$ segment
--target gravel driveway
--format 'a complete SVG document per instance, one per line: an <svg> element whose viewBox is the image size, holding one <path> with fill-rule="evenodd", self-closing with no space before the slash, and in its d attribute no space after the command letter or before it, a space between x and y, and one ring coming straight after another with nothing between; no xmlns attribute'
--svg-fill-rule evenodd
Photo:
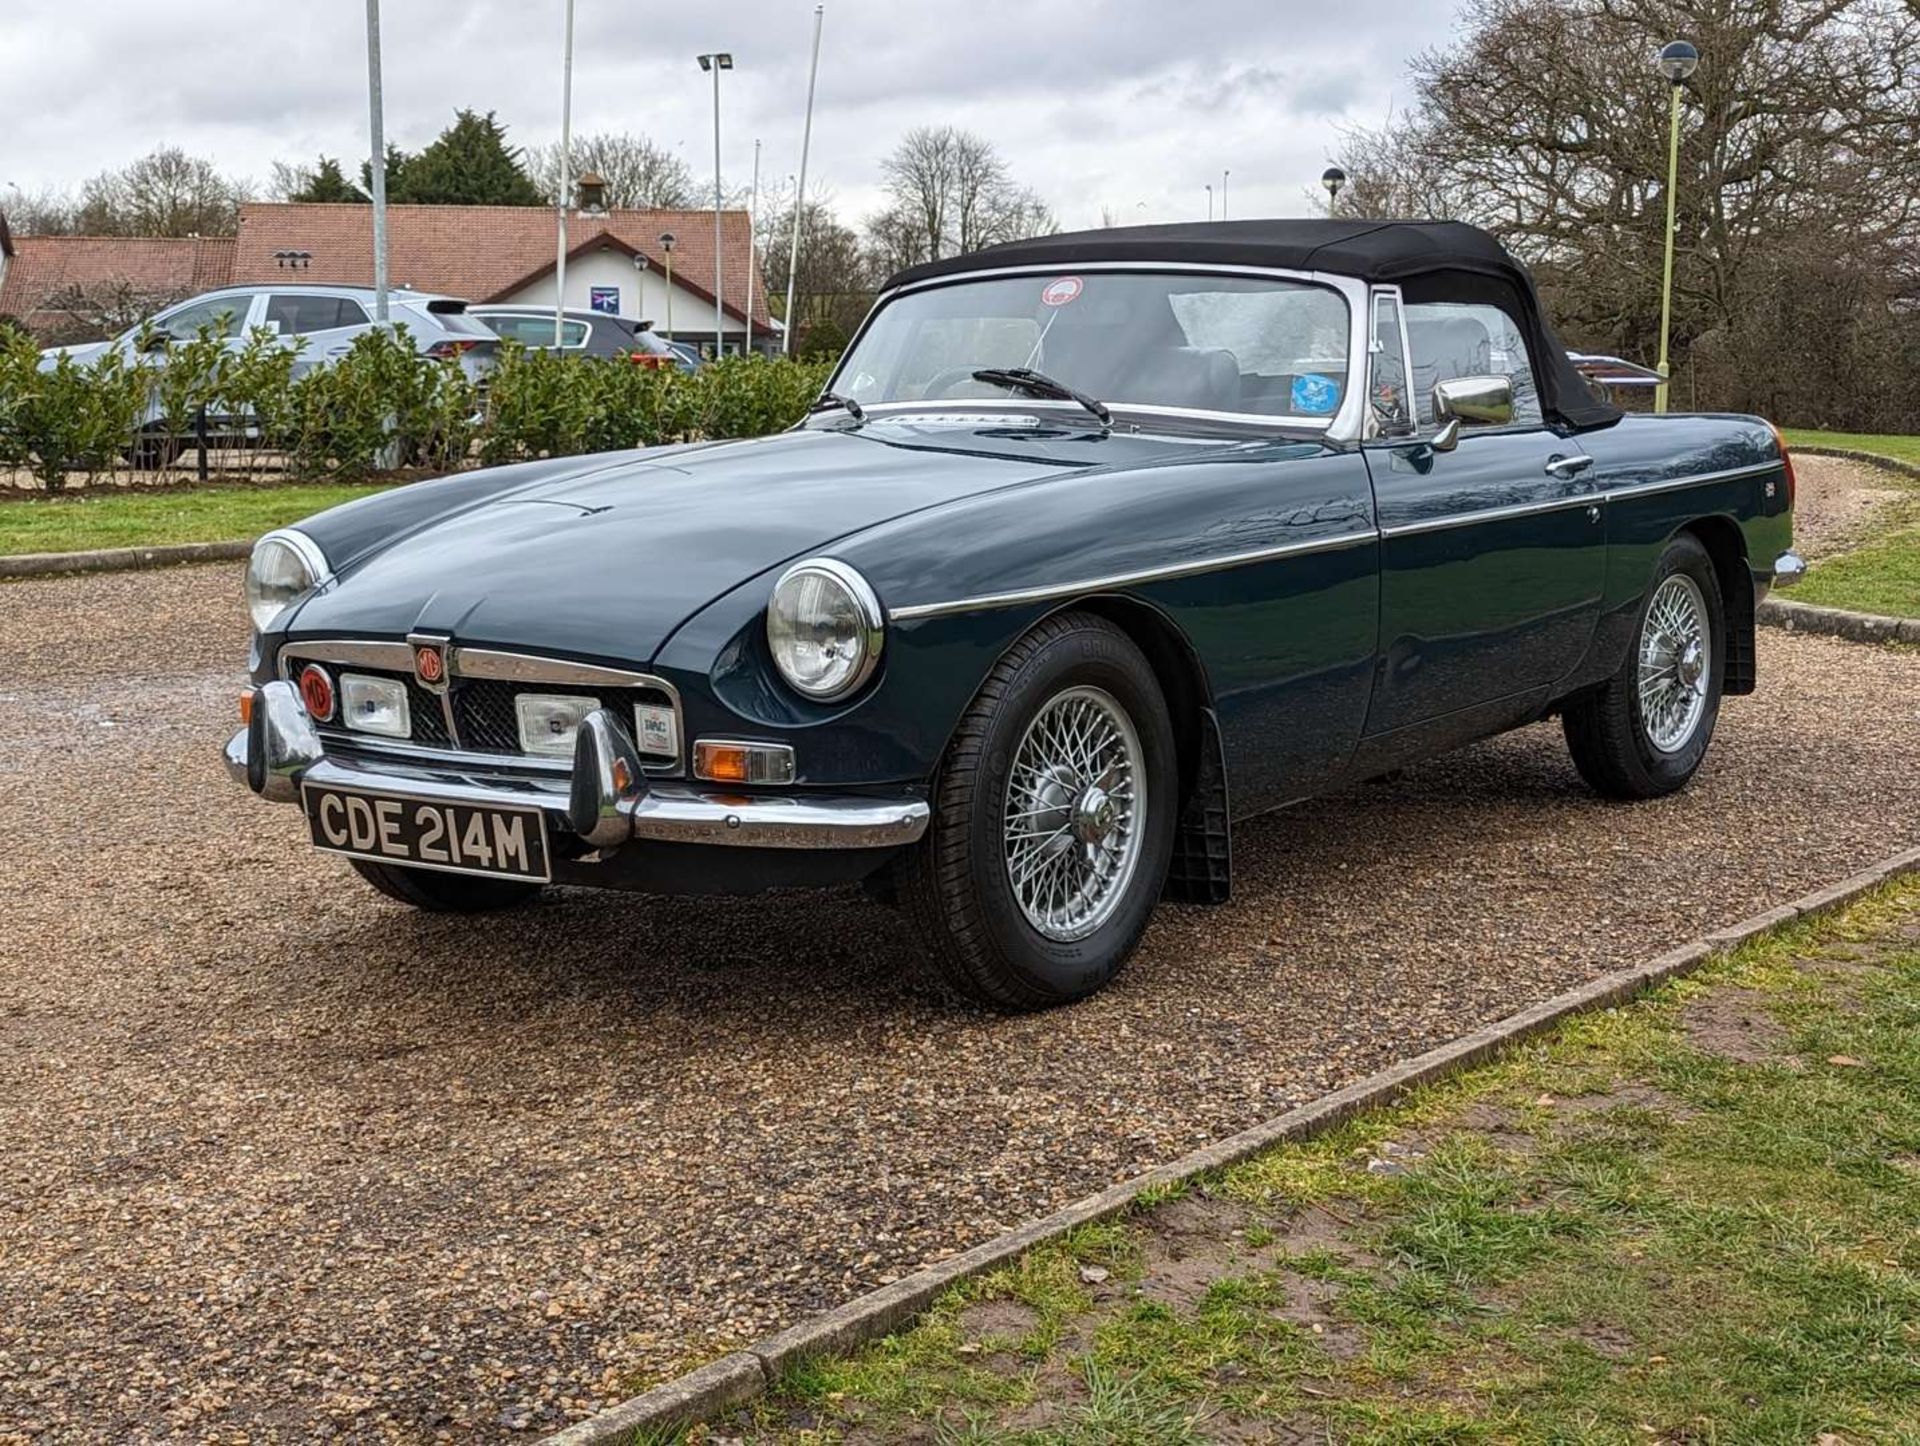
<svg viewBox="0 0 1920 1446"><path fill-rule="evenodd" d="M1729 701L1708 767L1688 794L1648 806L1603 806L1579 787L1554 726L1538 727L1238 831L1238 900L1225 910L1163 908L1132 968L1100 999L1040 1018L1008 1019L939 1007L903 981L911 937L859 894L698 903L560 892L531 913L482 922L424 917L377 899L338 861L305 848L298 814L236 792L219 766L245 646L237 570L223 567L0 585L0 1440L489 1438L561 1424L661 1372L773 1328L1486 1021L1920 842L1920 655L1763 631L1759 696Z"/></svg>

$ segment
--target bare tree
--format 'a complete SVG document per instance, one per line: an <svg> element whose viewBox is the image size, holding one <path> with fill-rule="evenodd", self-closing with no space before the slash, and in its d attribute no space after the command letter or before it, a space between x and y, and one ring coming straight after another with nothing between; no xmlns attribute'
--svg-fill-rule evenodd
<svg viewBox="0 0 1920 1446"><path fill-rule="evenodd" d="M583 172L597 173L606 185L606 203L611 207L645 209L677 209L697 205L700 199L689 165L680 157L646 137L623 132L605 132L575 138L571 152L571 174L575 182ZM560 156L558 143L530 148L525 164L542 192L552 199L560 186Z"/></svg>
<svg viewBox="0 0 1920 1446"><path fill-rule="evenodd" d="M951 126L914 128L880 165L890 205L868 223L869 242L877 261L889 268L971 251L987 245L1055 230L1053 214L1036 193L1013 182L1009 169L988 140Z"/></svg>
<svg viewBox="0 0 1920 1446"><path fill-rule="evenodd" d="M875 281L859 236L833 214L831 193L823 188L809 188L813 192L804 209L795 286L795 323L801 348L808 351L833 350L845 344L871 304ZM764 197L759 220L759 244L769 300L783 305L791 255L794 213L791 189L770 199Z"/></svg>
<svg viewBox="0 0 1920 1446"><path fill-rule="evenodd" d="M20 192L5 209L8 226L15 235L57 235L74 234L78 225L78 208L70 196L52 188L44 188L31 192Z"/></svg>
<svg viewBox="0 0 1920 1446"><path fill-rule="evenodd" d="M1695 339L1713 338L1721 382L1732 386L1765 360L1728 351L1761 345L1759 319L1822 294L1802 322L1835 325L1836 294L1852 297L1849 330L1880 334L1890 316L1914 316L1913 258L1920 253L1920 10L1895 0L1471 0L1462 16L1463 40L1413 62L1418 107L1389 130L1351 134L1339 156L1352 182L1338 205L1341 213L1455 216L1489 227L1534 265L1558 318L1577 341L1649 360L1657 350L1670 88L1652 64L1660 45L1679 36L1695 41L1703 59L1685 88L1676 208L1675 354L1682 367ZM1837 292L1828 284L1839 271L1861 273Z"/></svg>
<svg viewBox="0 0 1920 1446"><path fill-rule="evenodd" d="M118 171L102 172L83 185L75 227L84 234L162 237L198 235L231 235L235 231L239 204L249 195L248 183L223 176L209 159L189 156L177 147L163 146Z"/></svg>

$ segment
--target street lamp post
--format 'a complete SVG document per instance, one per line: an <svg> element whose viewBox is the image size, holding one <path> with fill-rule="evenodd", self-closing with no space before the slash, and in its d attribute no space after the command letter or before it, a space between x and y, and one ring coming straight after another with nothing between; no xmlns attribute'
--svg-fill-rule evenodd
<svg viewBox="0 0 1920 1446"><path fill-rule="evenodd" d="M369 79L370 157L369 169L373 251L373 275L376 319L384 324L389 318L389 303L387 265L387 213L379 1L367 0L367 44Z"/></svg>
<svg viewBox="0 0 1920 1446"><path fill-rule="evenodd" d="M1223 222L1228 219L1228 206L1227 202L1228 180L1230 176L1230 170L1223 169L1220 193L1220 218Z"/></svg>
<svg viewBox="0 0 1920 1446"><path fill-rule="evenodd" d="M1663 48L1658 57L1657 67L1669 83L1671 93L1669 162L1667 174L1660 340L1657 368L1662 379L1656 387L1654 411L1663 414L1668 410L1669 384L1669 353L1675 234L1677 170L1681 112L1681 94L1687 80L1699 66L1699 52L1690 42L1676 40Z"/></svg>
<svg viewBox="0 0 1920 1446"><path fill-rule="evenodd" d="M1331 215L1337 203L1337 197L1347 180L1345 171L1337 166L1329 166L1322 174L1321 183L1329 195L1328 210Z"/></svg>
<svg viewBox="0 0 1920 1446"><path fill-rule="evenodd" d="M663 232L659 238L659 242L665 257L666 305L666 335L671 340L674 335L672 312L674 283L673 282L673 253L677 239L672 232Z"/></svg>
<svg viewBox="0 0 1920 1446"><path fill-rule="evenodd" d="M724 294L722 248L722 212L723 202L721 160L720 96L719 73L734 68L731 53L713 52L700 55L698 60L702 70L711 73L713 81L714 154L714 238L715 360L724 356Z"/></svg>
<svg viewBox="0 0 1920 1446"><path fill-rule="evenodd" d="M1214 192L1211 183L1207 183L1204 187L1207 199L1207 221L1212 222L1214 218Z"/></svg>

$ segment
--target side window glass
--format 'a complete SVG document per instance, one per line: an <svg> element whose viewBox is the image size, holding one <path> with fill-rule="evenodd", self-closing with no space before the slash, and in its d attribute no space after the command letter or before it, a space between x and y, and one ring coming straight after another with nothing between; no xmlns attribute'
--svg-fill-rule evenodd
<svg viewBox="0 0 1920 1446"><path fill-rule="evenodd" d="M302 294L277 294L270 296L265 315L266 322L278 322L281 335L302 335L348 325L365 324L364 312L352 301L329 296Z"/></svg>
<svg viewBox="0 0 1920 1446"><path fill-rule="evenodd" d="M1513 386L1515 424L1540 424L1542 414L1530 356L1517 323L1500 306L1465 303L1415 303L1405 307L1416 417L1421 428L1433 426L1432 391L1436 382L1457 377L1507 375Z"/></svg>
<svg viewBox="0 0 1920 1446"><path fill-rule="evenodd" d="M193 339L202 327L211 327L215 335L226 337L235 335L248 310L249 300L246 296L224 296L193 304L176 312L159 325L159 330L176 341Z"/></svg>
<svg viewBox="0 0 1920 1446"><path fill-rule="evenodd" d="M1413 417L1409 406L1407 361L1401 331L1401 310L1398 297L1389 291L1374 296L1371 334L1369 341L1369 400L1374 420L1381 434L1386 436L1403 435L1413 430Z"/></svg>

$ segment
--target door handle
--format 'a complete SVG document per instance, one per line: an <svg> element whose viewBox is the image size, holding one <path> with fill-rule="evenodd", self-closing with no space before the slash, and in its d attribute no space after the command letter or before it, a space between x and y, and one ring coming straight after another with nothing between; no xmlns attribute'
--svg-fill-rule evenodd
<svg viewBox="0 0 1920 1446"><path fill-rule="evenodd" d="M1575 476L1588 470L1594 465L1594 459L1588 455L1581 454L1569 456L1555 456L1546 463L1543 471L1562 480L1572 480Z"/></svg>

